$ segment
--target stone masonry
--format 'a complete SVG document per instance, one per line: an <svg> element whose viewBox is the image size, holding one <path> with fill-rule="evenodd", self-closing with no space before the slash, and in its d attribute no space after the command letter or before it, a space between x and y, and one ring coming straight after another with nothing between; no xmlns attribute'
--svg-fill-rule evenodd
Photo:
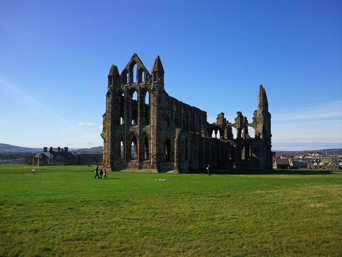
<svg viewBox="0 0 342 257"><path fill-rule="evenodd" d="M101 135L104 141L103 160L103 167L108 170L125 170L151 172L166 172L185 173L191 171L203 171L208 163L212 169L266 170L272 170L271 133L271 115L268 111L268 103L265 89L260 85L258 95L258 105L251 123L239 111L233 123L224 118L224 113L218 114L216 122L208 124L206 112L197 108L184 103L168 95L164 88L164 70L159 55L155 60L151 73L147 70L138 56L135 53L121 73L115 65L111 66L108 77L108 85L106 97L106 111L103 117L103 131ZM254 130L254 137L249 134L250 130Z"/></svg>

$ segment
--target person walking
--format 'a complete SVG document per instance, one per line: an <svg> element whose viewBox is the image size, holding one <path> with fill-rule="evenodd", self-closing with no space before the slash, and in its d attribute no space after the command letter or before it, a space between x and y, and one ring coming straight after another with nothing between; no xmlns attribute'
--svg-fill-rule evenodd
<svg viewBox="0 0 342 257"><path fill-rule="evenodd" d="M97 165L95 169L95 175L94 179L96 179L96 177L100 178L98 171L98 166L100 165Z"/></svg>
<svg viewBox="0 0 342 257"><path fill-rule="evenodd" d="M104 178L108 178L107 175L106 169L104 169L103 174L104 174Z"/></svg>
<svg viewBox="0 0 342 257"><path fill-rule="evenodd" d="M208 163L206 169L209 176L211 175L210 170L210 165Z"/></svg>
<svg viewBox="0 0 342 257"><path fill-rule="evenodd" d="M103 174L103 172L101 168L100 173L100 177L102 180Z"/></svg>

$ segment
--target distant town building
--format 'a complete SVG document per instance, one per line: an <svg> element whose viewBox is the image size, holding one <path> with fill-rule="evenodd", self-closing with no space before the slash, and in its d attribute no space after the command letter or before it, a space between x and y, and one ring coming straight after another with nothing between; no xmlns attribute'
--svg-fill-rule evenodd
<svg viewBox="0 0 342 257"><path fill-rule="evenodd" d="M273 164L273 168L276 169L288 169L292 166L292 162L291 159L275 159Z"/></svg>
<svg viewBox="0 0 342 257"><path fill-rule="evenodd" d="M334 161L333 158L333 156L328 156L326 157L322 157L319 165L308 165L308 168L311 169L326 169L335 170L339 169L339 163Z"/></svg>
<svg viewBox="0 0 342 257"><path fill-rule="evenodd" d="M47 147L43 147L43 152L36 153L33 159L33 164L39 166L45 166L74 165L80 165L81 156L68 151L68 147L61 148L61 147L56 148L50 147L49 152Z"/></svg>

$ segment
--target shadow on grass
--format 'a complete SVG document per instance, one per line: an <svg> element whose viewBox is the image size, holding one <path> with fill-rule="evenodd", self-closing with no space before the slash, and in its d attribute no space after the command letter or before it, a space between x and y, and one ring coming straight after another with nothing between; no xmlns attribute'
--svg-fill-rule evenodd
<svg viewBox="0 0 342 257"><path fill-rule="evenodd" d="M342 174L342 171L334 170L299 170L294 169L290 170L282 170L262 171L257 171L249 170L251 171L241 170L215 170L210 173L213 175L325 175L338 174ZM200 172L196 174L208 174L205 172ZM196 173L191 173L194 174Z"/></svg>
<svg viewBox="0 0 342 257"><path fill-rule="evenodd" d="M106 177L108 178L95 178L98 180L114 180L112 179L116 180L120 178L118 178Z"/></svg>

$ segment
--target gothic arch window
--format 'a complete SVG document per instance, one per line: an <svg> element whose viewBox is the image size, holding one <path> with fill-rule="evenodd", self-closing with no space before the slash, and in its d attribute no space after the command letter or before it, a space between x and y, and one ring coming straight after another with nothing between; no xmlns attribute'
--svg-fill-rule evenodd
<svg viewBox="0 0 342 257"><path fill-rule="evenodd" d="M124 123L124 102L125 96L124 98L124 93L123 91L119 91L118 94L118 102L120 107L119 108L119 125L123 125Z"/></svg>
<svg viewBox="0 0 342 257"><path fill-rule="evenodd" d="M244 145L244 146L241 153L241 159L244 160L251 160L252 156L251 145L249 144L248 144Z"/></svg>
<svg viewBox="0 0 342 257"><path fill-rule="evenodd" d="M126 68L122 73L121 76L122 83L125 84L129 83L129 74Z"/></svg>
<svg viewBox="0 0 342 257"><path fill-rule="evenodd" d="M132 95L131 104L131 125L138 125L138 98L137 93L135 90Z"/></svg>
<svg viewBox="0 0 342 257"><path fill-rule="evenodd" d="M137 145L137 141L135 136L133 136L131 140L131 159L137 159L138 152Z"/></svg>
<svg viewBox="0 0 342 257"><path fill-rule="evenodd" d="M171 151L171 144L170 139L167 138L165 142L165 160L166 162L170 162L171 158L171 154L170 149Z"/></svg>
<svg viewBox="0 0 342 257"><path fill-rule="evenodd" d="M144 76L146 76L143 68L140 68L137 74L138 74L138 81L136 82L140 83L144 82L146 77Z"/></svg>
<svg viewBox="0 0 342 257"><path fill-rule="evenodd" d="M125 153L124 148L124 140L125 139L121 138L119 147L120 159L124 159L124 151Z"/></svg>
<svg viewBox="0 0 342 257"><path fill-rule="evenodd" d="M145 95L144 112L145 116L144 118L145 122L144 123L148 125L150 124L150 94L148 90L147 90Z"/></svg>
<svg viewBox="0 0 342 257"><path fill-rule="evenodd" d="M217 132L217 138L220 139L221 138L220 131L219 129Z"/></svg>
<svg viewBox="0 0 342 257"><path fill-rule="evenodd" d="M134 70L138 70L137 69L136 65L137 66L135 61L133 61L130 63L129 70L129 84L131 84L135 83L137 74L137 72L135 72L136 77L135 75L134 77Z"/></svg>
<svg viewBox="0 0 342 257"><path fill-rule="evenodd" d="M234 127L232 125L231 129L232 127L232 139L233 139L236 138L234 139L238 138L238 130Z"/></svg>
<svg viewBox="0 0 342 257"><path fill-rule="evenodd" d="M249 126L248 129L249 134L249 138L255 138L255 129L253 127Z"/></svg>

